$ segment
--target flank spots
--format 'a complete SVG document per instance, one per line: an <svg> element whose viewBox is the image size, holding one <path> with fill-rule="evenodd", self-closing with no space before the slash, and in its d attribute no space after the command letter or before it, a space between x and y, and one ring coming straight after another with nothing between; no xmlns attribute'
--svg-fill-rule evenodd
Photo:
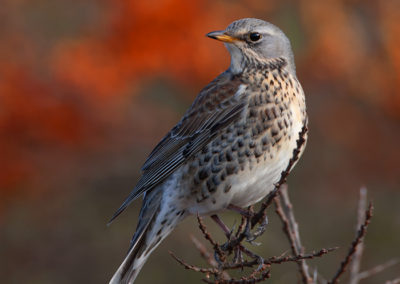
<svg viewBox="0 0 400 284"><path fill-rule="evenodd" d="M250 143L248 144L250 148L254 148L256 145L254 141L252 140L248 142Z"/></svg>
<svg viewBox="0 0 400 284"><path fill-rule="evenodd" d="M226 166L226 171L227 175L231 175L235 173L237 173L238 169L237 165L236 165L233 163L228 163Z"/></svg>
<svg viewBox="0 0 400 284"><path fill-rule="evenodd" d="M265 114L266 114L269 121L273 119L273 114L271 110L272 109L267 108L266 110L265 108Z"/></svg>
<svg viewBox="0 0 400 284"><path fill-rule="evenodd" d="M218 157L219 162L221 163L226 161L227 159L226 155L222 152L221 152Z"/></svg>
<svg viewBox="0 0 400 284"><path fill-rule="evenodd" d="M209 175L209 169L210 168L207 167L203 168L199 171L198 176L200 180L202 180L206 179Z"/></svg>
<svg viewBox="0 0 400 284"><path fill-rule="evenodd" d="M213 193L211 192L215 192L216 189L213 185L210 179L208 179L206 183L208 191L208 192Z"/></svg>
<svg viewBox="0 0 400 284"><path fill-rule="evenodd" d="M254 155L257 159L258 158L263 154L262 150L258 147L254 150Z"/></svg>
<svg viewBox="0 0 400 284"><path fill-rule="evenodd" d="M219 175L213 175L211 179L213 184L216 186L220 186L218 185L222 182L221 181L218 176Z"/></svg>
<svg viewBox="0 0 400 284"><path fill-rule="evenodd" d="M233 155L231 151L229 150L228 149L225 153L226 160L230 162L231 161L233 160Z"/></svg>
<svg viewBox="0 0 400 284"><path fill-rule="evenodd" d="M244 146L244 142L242 138L238 138L237 144L240 148Z"/></svg>
<svg viewBox="0 0 400 284"><path fill-rule="evenodd" d="M212 164L211 167L211 172L214 173L218 173L220 172L222 168L219 166L215 164Z"/></svg>
<svg viewBox="0 0 400 284"><path fill-rule="evenodd" d="M226 175L226 174L224 171L220 176L220 180L223 181L225 181Z"/></svg>
<svg viewBox="0 0 400 284"><path fill-rule="evenodd" d="M271 135L274 137L278 135L279 134L279 130L275 127L272 127L271 130Z"/></svg>

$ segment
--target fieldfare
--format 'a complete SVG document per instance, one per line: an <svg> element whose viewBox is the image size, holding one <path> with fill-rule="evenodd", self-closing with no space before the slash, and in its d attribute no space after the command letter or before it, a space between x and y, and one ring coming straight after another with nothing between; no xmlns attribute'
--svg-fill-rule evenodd
<svg viewBox="0 0 400 284"><path fill-rule="evenodd" d="M209 32L208 37L224 42L231 55L230 67L205 87L199 94L183 117L159 143L149 155L142 168L142 176L134 189L112 218L110 222L114 219L135 199L143 194L143 202L136 231L134 235L127 255L109 283L133 283L143 265L151 253L170 232L188 215L206 215L213 214L230 206L245 208L259 201L271 192L291 159L300 132L307 123L307 117L304 92L297 78L292 50L289 40L278 27L259 19L247 18L235 21L222 31Z"/></svg>

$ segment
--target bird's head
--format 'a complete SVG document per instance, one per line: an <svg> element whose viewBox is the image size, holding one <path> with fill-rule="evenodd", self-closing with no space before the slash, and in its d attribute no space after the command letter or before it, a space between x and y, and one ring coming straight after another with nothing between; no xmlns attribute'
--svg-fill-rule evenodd
<svg viewBox="0 0 400 284"><path fill-rule="evenodd" d="M234 73L238 73L242 72L243 68L249 64L268 61L270 59L282 57L287 60L289 72L295 73L295 67L292 50L289 39L286 36L279 28L272 24L262 20L251 18L245 18L233 22L224 30L211 32L206 35L209 37L224 42L231 55L231 63L230 70Z"/></svg>

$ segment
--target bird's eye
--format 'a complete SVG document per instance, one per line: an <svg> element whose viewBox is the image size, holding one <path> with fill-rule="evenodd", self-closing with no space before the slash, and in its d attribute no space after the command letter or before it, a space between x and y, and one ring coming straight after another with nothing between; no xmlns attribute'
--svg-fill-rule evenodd
<svg viewBox="0 0 400 284"><path fill-rule="evenodd" d="M255 33L250 33L249 37L251 41L255 42L261 39L261 37L262 37L260 33L254 32Z"/></svg>

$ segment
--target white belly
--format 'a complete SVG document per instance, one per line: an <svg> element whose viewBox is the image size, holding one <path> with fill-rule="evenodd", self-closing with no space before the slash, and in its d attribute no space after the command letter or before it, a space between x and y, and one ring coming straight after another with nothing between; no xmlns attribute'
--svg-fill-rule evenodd
<svg viewBox="0 0 400 284"><path fill-rule="evenodd" d="M282 171L286 169L288 162L292 155L292 151L281 149L274 159L267 159L267 161L254 166L250 171L246 171L234 178L231 190L233 195L232 197L231 204L241 207L246 207L259 201L274 189L274 184L279 181Z"/></svg>

